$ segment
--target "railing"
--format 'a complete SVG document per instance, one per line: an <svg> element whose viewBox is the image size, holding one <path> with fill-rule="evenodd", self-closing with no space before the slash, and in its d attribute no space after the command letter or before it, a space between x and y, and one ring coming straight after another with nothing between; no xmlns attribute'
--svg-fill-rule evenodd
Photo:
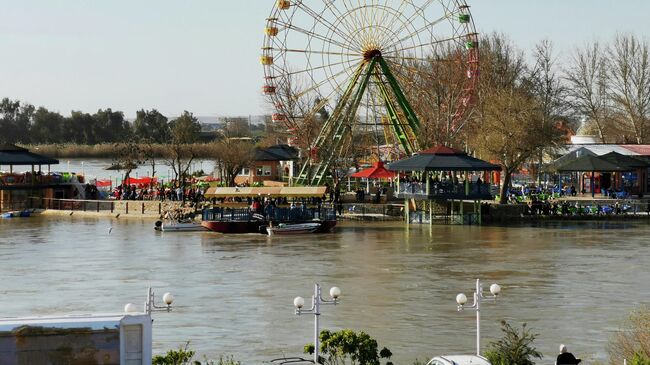
<svg viewBox="0 0 650 365"><path fill-rule="evenodd" d="M480 183L482 184L473 183L469 183L468 186L462 183L455 184L451 183L444 183L438 182L430 183L429 193L426 192L426 184L419 182L402 182L399 187L399 197L404 198L454 198L463 198L492 199L490 184Z"/></svg>
<svg viewBox="0 0 650 365"><path fill-rule="evenodd" d="M85 200L40 198L35 200L40 200L39 208L43 209L54 210L77 211L100 212L115 212L115 201Z"/></svg>
<svg viewBox="0 0 650 365"><path fill-rule="evenodd" d="M332 208L313 208L295 207L291 208L277 207L270 207L256 212L248 208L214 207L216 208L207 208L203 210L203 220L210 221L243 221L260 220L264 219L279 222L290 222L307 221L316 219L323 220L336 220L336 211Z"/></svg>

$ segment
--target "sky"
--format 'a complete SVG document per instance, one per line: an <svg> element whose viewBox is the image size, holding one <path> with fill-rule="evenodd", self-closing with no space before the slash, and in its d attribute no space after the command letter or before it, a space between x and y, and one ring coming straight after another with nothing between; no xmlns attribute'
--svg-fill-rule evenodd
<svg viewBox="0 0 650 365"><path fill-rule="evenodd" d="M124 111L127 117L134 117L136 110L155 108L169 116L180 115L185 109L201 116L238 116L266 114L270 112L260 92L263 81L263 70L259 60L265 22L275 1L266 0L0 0L0 97L8 97L67 114L72 110L94 112L103 107ZM650 34L650 23L646 20L650 11L650 0L468 0L478 32L482 33L499 32L506 34L523 51L530 52L536 43L543 39L549 39L555 44L560 62L569 58L573 49L594 40L609 41L619 32L645 36Z"/></svg>

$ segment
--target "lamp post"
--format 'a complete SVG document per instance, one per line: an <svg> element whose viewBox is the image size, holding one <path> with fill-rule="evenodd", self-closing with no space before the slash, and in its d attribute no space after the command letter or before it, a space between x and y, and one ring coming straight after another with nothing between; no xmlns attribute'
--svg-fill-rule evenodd
<svg viewBox="0 0 650 365"><path fill-rule="evenodd" d="M144 304L144 313L151 315L152 312L160 311L171 312L172 310L172 304L174 300L174 296L168 292L163 294L162 299L165 305L163 306L156 305L154 293L151 287L149 287L147 293L147 298ZM127 313L137 313L137 307L134 303L129 303L125 305L124 310Z"/></svg>
<svg viewBox="0 0 650 365"><path fill-rule="evenodd" d="M496 302L496 300L501 291L501 287L497 283L490 285L490 291L492 296L487 297L483 296L482 283L481 285L480 279L476 279L476 286L475 291L473 294L474 301L472 305L468 307L464 307L467 302L467 297L465 294L461 293L456 296L457 308L459 312L468 309L476 311L476 352L477 356L480 356L480 304L482 300Z"/></svg>
<svg viewBox="0 0 650 365"><path fill-rule="evenodd" d="M320 326L319 322L320 310L320 305L335 305L339 303L339 298L341 294L341 290L337 287L332 287L329 292L332 299L331 300L327 300L322 297L320 284L316 283L314 286L314 294L312 297L312 307L309 309L303 309L305 302L304 298L299 296L294 299L295 313L296 315L309 314L314 314L314 364L319 364L319 338Z"/></svg>

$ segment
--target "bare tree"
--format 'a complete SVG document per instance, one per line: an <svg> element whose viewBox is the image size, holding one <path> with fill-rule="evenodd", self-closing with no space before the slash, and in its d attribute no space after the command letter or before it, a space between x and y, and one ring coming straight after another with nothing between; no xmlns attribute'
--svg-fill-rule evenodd
<svg viewBox="0 0 650 365"><path fill-rule="evenodd" d="M612 121L611 99L608 90L608 74L609 64L606 56L607 52L597 41L592 44L577 50L572 58L572 63L565 72L565 77L569 84L569 93L570 101L576 111L582 118L587 127L593 128L597 133L599 140L603 143L607 143L607 131L611 129Z"/></svg>
<svg viewBox="0 0 650 365"><path fill-rule="evenodd" d="M248 167L253 158L254 150L253 144L247 141L237 140L228 138L224 138L214 144L213 153L218 170L222 173L222 181L226 182L228 186L235 186L235 178L243 168Z"/></svg>
<svg viewBox="0 0 650 365"><path fill-rule="evenodd" d="M611 72L610 76L611 92L614 108L627 128L632 133L636 143L646 143L650 119L650 50L647 40L640 40L632 35L618 35L615 39L611 48L608 53L611 61Z"/></svg>
<svg viewBox="0 0 650 365"><path fill-rule="evenodd" d="M553 44L548 40L544 40L536 45L533 55L535 63L530 73L527 78L531 85L531 91L539 104L540 112L540 121L542 130L547 130L556 126L558 121L567 120L568 114L570 110L569 105L566 101L568 91L557 71L557 60L553 48ZM535 166L537 182L541 182L541 169L544 153L544 148L540 150L536 157ZM550 145L551 148L556 146Z"/></svg>
<svg viewBox="0 0 650 365"><path fill-rule="evenodd" d="M510 41L503 36L494 34L483 43L483 69L491 70L488 77L483 77L480 84L479 119L472 139L480 153L489 158L498 161L502 168L501 194L500 203L507 203L506 192L510 185L512 174L526 162L537 155L543 148L554 145L562 136L561 131L554 122L543 123L543 103L535 92L534 83L530 80L522 52L514 48Z"/></svg>

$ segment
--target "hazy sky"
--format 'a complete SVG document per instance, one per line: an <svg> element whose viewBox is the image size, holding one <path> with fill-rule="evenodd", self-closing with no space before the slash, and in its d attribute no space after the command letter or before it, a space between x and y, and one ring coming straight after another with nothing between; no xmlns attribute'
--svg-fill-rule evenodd
<svg viewBox="0 0 650 365"><path fill-rule="evenodd" d="M260 94L262 71L259 60L263 26L275 0L0 0L0 97L8 97L25 101L67 114L72 110L91 112L108 107L123 111L131 118L139 108L156 108L168 115L177 115L187 109L201 116L262 114L268 112ZM580 45L595 39L608 41L618 32L631 32L643 36L650 34L650 0L468 0L478 29L482 33L496 31L506 33L526 52L538 41L546 37L554 42L562 58L567 58L573 46Z"/></svg>

